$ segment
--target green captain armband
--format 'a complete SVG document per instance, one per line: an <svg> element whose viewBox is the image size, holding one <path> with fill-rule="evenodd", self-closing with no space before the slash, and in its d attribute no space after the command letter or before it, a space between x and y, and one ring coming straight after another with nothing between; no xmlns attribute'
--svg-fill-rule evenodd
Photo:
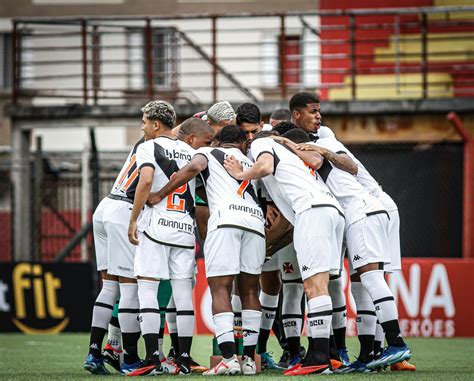
<svg viewBox="0 0 474 381"><path fill-rule="evenodd" d="M208 206L208 204L197 195L195 197L196 206Z"/></svg>

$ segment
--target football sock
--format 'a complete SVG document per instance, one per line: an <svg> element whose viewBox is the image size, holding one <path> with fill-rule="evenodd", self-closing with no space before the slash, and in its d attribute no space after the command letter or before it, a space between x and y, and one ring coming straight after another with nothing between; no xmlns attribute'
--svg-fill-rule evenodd
<svg viewBox="0 0 474 381"><path fill-rule="evenodd" d="M170 335L172 347L175 353L175 356L179 356L179 346L177 329L176 318L176 308L174 302L173 297L171 297L167 306L166 321L168 326L168 330Z"/></svg>
<svg viewBox="0 0 474 381"><path fill-rule="evenodd" d="M239 295L232 295L231 303L234 314L234 321L233 326L239 328L243 327L242 326L242 313L241 315L242 307L240 297Z"/></svg>
<svg viewBox="0 0 474 381"><path fill-rule="evenodd" d="M346 302L345 298L343 285L343 281L341 275L336 277L331 277L329 283L329 294L331 298L333 304L332 327L336 346L337 350L346 348L345 335L346 337Z"/></svg>
<svg viewBox="0 0 474 381"><path fill-rule="evenodd" d="M374 355L376 356L380 355L382 351L385 338L385 333L384 335L383 329L379 321L377 320L375 337L374 348Z"/></svg>
<svg viewBox="0 0 474 381"><path fill-rule="evenodd" d="M259 331L262 319L262 312L260 311L245 309L247 310L242 310L242 317L243 339L243 354L253 359L254 359L254 355L259 336Z"/></svg>
<svg viewBox="0 0 474 381"><path fill-rule="evenodd" d="M309 334L312 339L311 344L313 345L310 349L312 353L312 357L318 364L327 363L329 359L329 343L330 331L332 316L332 303L329 295L324 295L313 298L308 301L308 324Z"/></svg>
<svg viewBox="0 0 474 381"><path fill-rule="evenodd" d="M267 344L271 329L273 325L275 319L276 313L278 307L278 303L279 295L271 295L264 293L266 292L261 291L259 297L261 305L262 311L262 316L260 328L260 332L258 338L258 349L259 353L267 352Z"/></svg>
<svg viewBox="0 0 474 381"><path fill-rule="evenodd" d="M290 356L293 357L299 354L301 333L303 318L301 308L301 301L304 291L303 284L298 281L292 282L284 280L282 290L283 299L282 302L282 312L281 319L285 336L287 340Z"/></svg>
<svg viewBox="0 0 474 381"><path fill-rule="evenodd" d="M160 315L157 297L159 281L151 281L138 279L138 296L140 309L139 314L141 332L145 342L146 352L146 359L151 361L156 364L160 363L158 344L160 324Z"/></svg>
<svg viewBox="0 0 474 381"><path fill-rule="evenodd" d="M172 297L176 306L176 319L179 347L179 351L178 355L181 356L186 353L188 358L189 358L194 330L195 319L192 295L192 279L176 279L171 281L173 293Z"/></svg>
<svg viewBox="0 0 474 381"><path fill-rule="evenodd" d="M213 320L215 329L215 333L217 341L219 348L222 352L223 358L227 359L231 357L236 354L236 347L234 339L234 331L233 327L234 319L234 312L224 312L214 315L213 316Z"/></svg>

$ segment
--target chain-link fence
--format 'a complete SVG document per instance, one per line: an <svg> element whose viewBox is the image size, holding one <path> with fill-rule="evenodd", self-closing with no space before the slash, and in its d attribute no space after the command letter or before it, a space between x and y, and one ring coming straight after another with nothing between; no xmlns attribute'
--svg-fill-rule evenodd
<svg viewBox="0 0 474 381"><path fill-rule="evenodd" d="M463 143L413 144L392 144L366 144L348 145L349 149L361 160L369 171L398 205L401 219L401 242L402 256L411 257L462 257L463 179Z"/></svg>

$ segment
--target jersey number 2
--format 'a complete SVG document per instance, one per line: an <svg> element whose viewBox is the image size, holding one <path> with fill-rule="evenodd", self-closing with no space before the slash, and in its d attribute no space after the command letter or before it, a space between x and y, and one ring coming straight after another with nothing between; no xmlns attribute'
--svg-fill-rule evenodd
<svg viewBox="0 0 474 381"><path fill-rule="evenodd" d="M185 200L182 196L187 190L188 188L188 184L186 183L181 186L175 189L172 193L168 195L167 200L167 210L169 210L181 212L185 212L186 209ZM176 174L174 172L170 179Z"/></svg>

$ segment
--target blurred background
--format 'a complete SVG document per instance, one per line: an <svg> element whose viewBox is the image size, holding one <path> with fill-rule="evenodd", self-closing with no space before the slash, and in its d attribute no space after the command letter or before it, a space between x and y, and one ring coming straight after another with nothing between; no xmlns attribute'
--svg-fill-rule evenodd
<svg viewBox="0 0 474 381"><path fill-rule="evenodd" d="M102 197L106 196L130 148L140 136L141 106L151 99L168 99L175 107L180 121L220 100L229 100L235 108L242 102L255 102L261 109L266 123L272 110L288 107L288 99L298 91L314 92L321 100L323 121L359 158L399 205L401 220L401 243L405 271L390 282L402 302L401 313L406 322L405 332L417 336L474 336L474 331L468 322L473 316L473 307L461 303L474 273L474 0L354 0L350 1L162 0L3 0L0 6L0 309L1 331L26 331L30 329L47 330L70 318L62 330L88 330L90 315L82 313L92 304L97 289L90 215ZM198 318L198 332L207 332L205 318ZM205 286L197 297L200 302L205 292ZM79 305L76 313L71 298Z"/></svg>

